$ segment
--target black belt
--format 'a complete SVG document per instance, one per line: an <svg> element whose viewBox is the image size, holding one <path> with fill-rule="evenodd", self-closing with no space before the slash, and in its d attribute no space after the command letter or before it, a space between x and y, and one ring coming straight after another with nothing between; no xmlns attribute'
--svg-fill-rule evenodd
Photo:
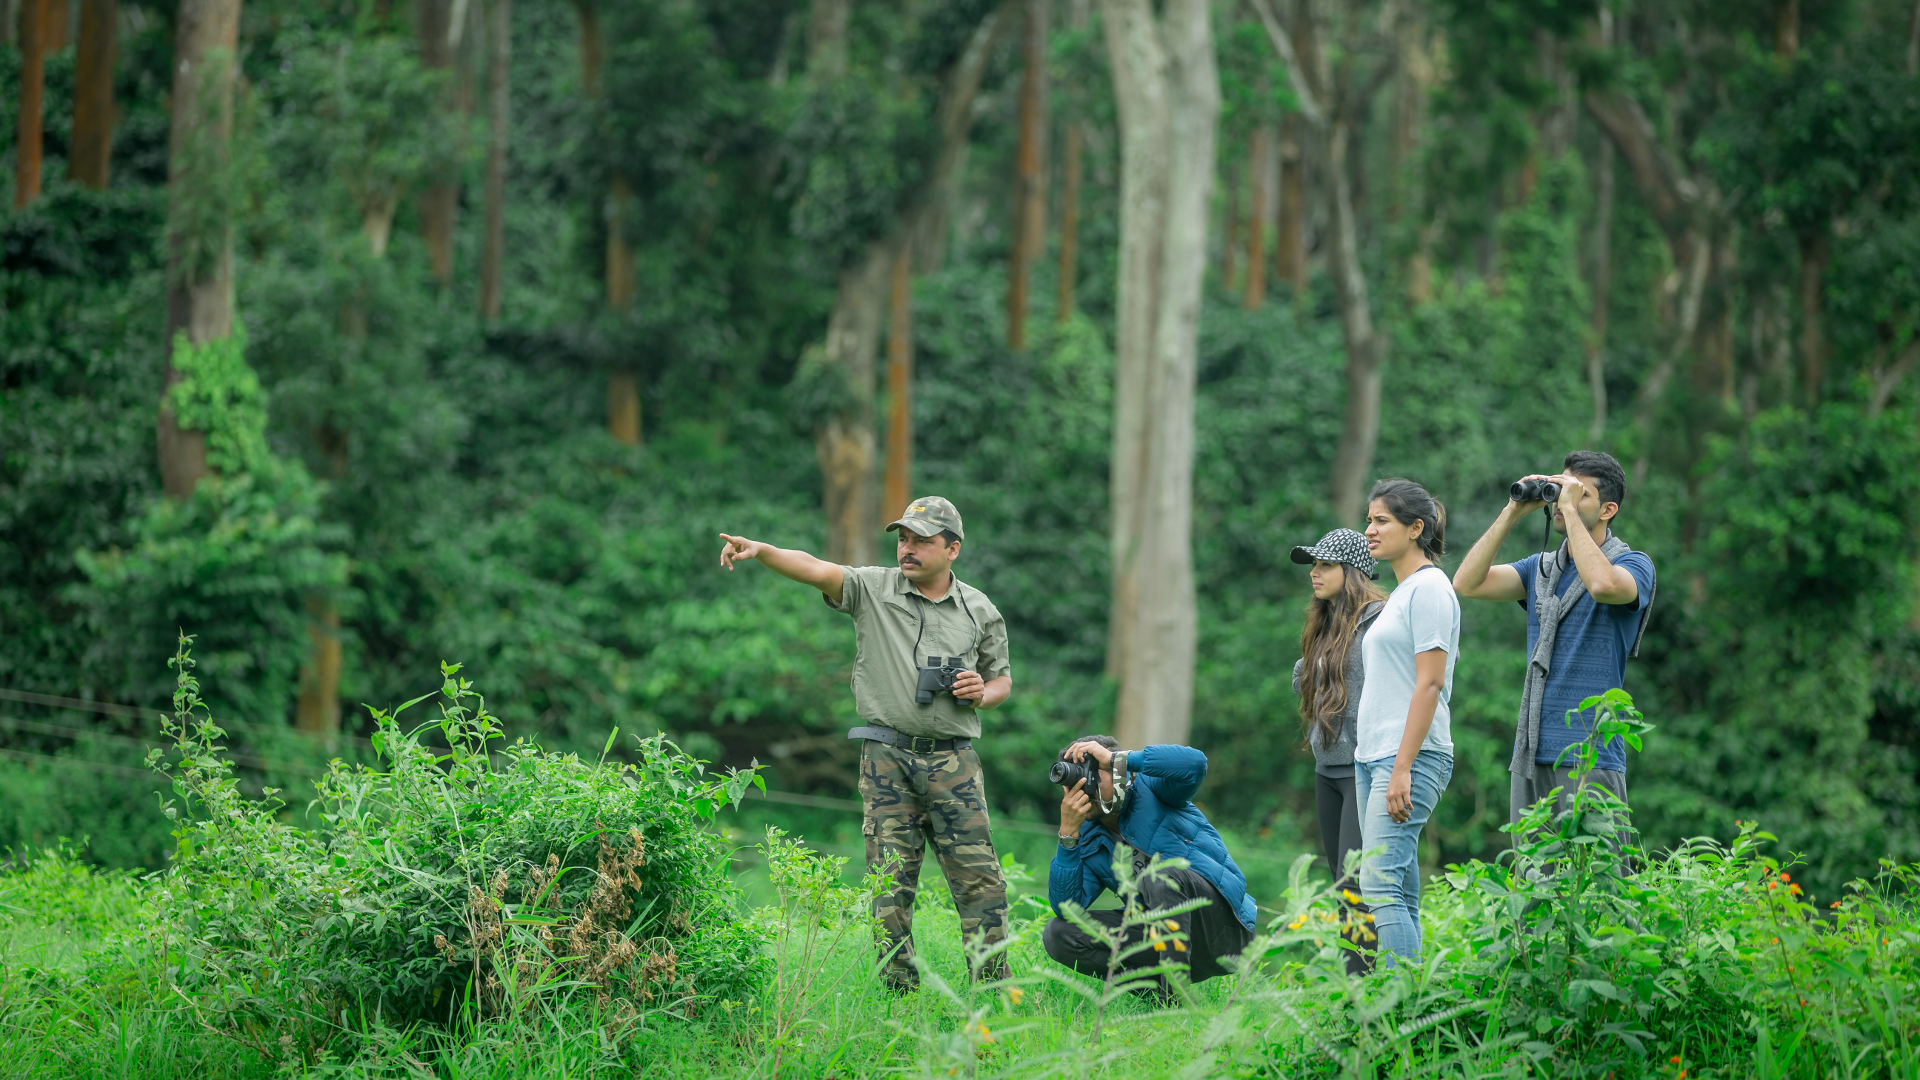
<svg viewBox="0 0 1920 1080"><path fill-rule="evenodd" d="M851 729L846 736L850 739L861 739L878 742L915 753L943 752L968 749L971 745L971 738L957 738L939 739L909 736L890 728L882 726L862 726Z"/></svg>

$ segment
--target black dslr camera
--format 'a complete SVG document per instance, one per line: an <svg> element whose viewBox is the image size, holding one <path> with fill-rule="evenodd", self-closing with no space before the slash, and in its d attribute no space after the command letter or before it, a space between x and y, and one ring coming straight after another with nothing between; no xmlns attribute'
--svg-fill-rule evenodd
<svg viewBox="0 0 1920 1080"><path fill-rule="evenodd" d="M1100 796L1099 766L1091 754L1083 754L1079 761L1058 760L1050 767L1049 780L1071 791L1082 782L1086 782L1086 791L1097 800Z"/></svg>
<svg viewBox="0 0 1920 1080"><path fill-rule="evenodd" d="M915 698L919 704L930 704L938 693L951 694L957 674L971 669L965 668L963 657L946 657L944 664L941 656L928 656L926 665L919 667Z"/></svg>
<svg viewBox="0 0 1920 1080"><path fill-rule="evenodd" d="M1556 502L1560 493L1560 485L1553 481L1541 479L1516 481L1510 487L1510 499L1517 503L1540 501L1551 503Z"/></svg>

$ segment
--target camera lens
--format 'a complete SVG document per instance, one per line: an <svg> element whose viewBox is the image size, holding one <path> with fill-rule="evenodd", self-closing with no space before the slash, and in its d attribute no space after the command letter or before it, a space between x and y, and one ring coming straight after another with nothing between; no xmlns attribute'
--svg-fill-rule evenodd
<svg viewBox="0 0 1920 1080"><path fill-rule="evenodd" d="M1057 784L1065 783L1069 775L1077 771L1071 763L1064 761L1056 761L1050 769L1049 778L1050 782Z"/></svg>

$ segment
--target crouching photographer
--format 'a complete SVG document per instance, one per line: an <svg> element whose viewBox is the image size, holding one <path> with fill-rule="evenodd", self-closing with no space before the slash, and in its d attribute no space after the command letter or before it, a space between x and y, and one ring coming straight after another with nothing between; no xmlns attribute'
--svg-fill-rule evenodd
<svg viewBox="0 0 1920 1080"><path fill-rule="evenodd" d="M1257 909L1246 891L1246 877L1233 862L1219 834L1191 800L1207 773L1207 756L1190 746L1159 745L1128 753L1110 736L1084 736L1061 753L1053 778L1067 787L1060 808L1059 845L1049 871L1049 899L1057 915L1046 926L1042 941L1050 958L1083 974L1105 977L1111 958L1110 948L1058 914L1067 901L1088 909L1103 891L1118 890L1112 863L1119 844L1131 848L1135 870L1143 869L1153 855L1184 858L1190 865L1141 883L1139 901L1149 911L1200 898L1210 903L1173 919L1186 936L1185 961L1194 984L1226 972L1220 960L1240 954L1253 939ZM1123 963L1128 967L1151 967L1166 960L1166 955L1144 949ZM1121 910L1087 910L1087 917L1112 929L1121 925ZM1170 991L1163 978L1141 984L1166 998ZM1128 944L1139 941L1137 929Z"/></svg>

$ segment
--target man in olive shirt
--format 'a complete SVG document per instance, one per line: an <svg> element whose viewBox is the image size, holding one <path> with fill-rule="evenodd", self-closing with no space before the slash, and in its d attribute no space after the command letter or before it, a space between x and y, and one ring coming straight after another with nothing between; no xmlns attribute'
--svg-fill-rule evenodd
<svg viewBox="0 0 1920 1080"><path fill-rule="evenodd" d="M862 742L860 783L866 856L869 869L892 864L895 891L876 900L873 910L883 929L887 984L902 992L918 986L910 924L925 842L930 838L959 912L963 935L993 945L1005 939L1008 907L1005 884L991 835L980 760L970 744L981 733L977 710L997 708L1010 695L1011 681L1005 620L987 597L952 574L964 538L960 514L946 498L915 499L901 518L886 527L897 532L897 567L846 567L806 554L723 533L722 566L730 570L737 560L756 559L780 574L820 590L829 606L854 618L857 647L852 679L856 710L864 724L848 733ZM922 666L932 656L936 668L947 657L960 657L966 670L955 675L950 693L936 691L926 703L915 700ZM1003 956L991 962L986 975L1002 977L1007 968Z"/></svg>

